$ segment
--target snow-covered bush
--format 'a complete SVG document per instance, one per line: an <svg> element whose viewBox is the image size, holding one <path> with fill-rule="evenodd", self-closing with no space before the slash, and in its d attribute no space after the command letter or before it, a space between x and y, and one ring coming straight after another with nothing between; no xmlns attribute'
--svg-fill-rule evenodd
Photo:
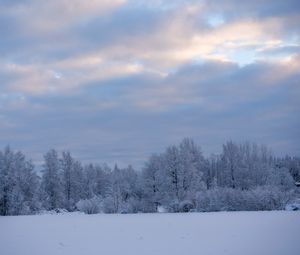
<svg viewBox="0 0 300 255"><path fill-rule="evenodd" d="M180 204L180 202L176 199L174 199L174 200L170 202L167 206L168 213L169 212L179 212Z"/></svg>
<svg viewBox="0 0 300 255"><path fill-rule="evenodd" d="M108 196L103 199L103 212L106 213L137 213L143 211L143 207L142 203L138 199L134 198L133 197L128 199L125 203L125 201L117 201L115 197L109 196Z"/></svg>
<svg viewBox="0 0 300 255"><path fill-rule="evenodd" d="M182 201L179 205L179 211L182 212L190 212L193 208L194 210L194 204L189 200L184 200L186 201Z"/></svg>
<svg viewBox="0 0 300 255"><path fill-rule="evenodd" d="M81 200L78 202L77 202L76 206L78 210L87 214L95 214L101 212L103 207L103 201L100 197L96 196L92 197L94 198L89 199Z"/></svg>
<svg viewBox="0 0 300 255"><path fill-rule="evenodd" d="M53 215L60 214L64 214L68 213L68 210L61 208L55 208L57 209L49 210L41 210L37 213L40 215Z"/></svg>
<svg viewBox="0 0 300 255"><path fill-rule="evenodd" d="M243 190L228 188L218 188L197 193L196 205L197 211L237 211L246 210L250 211L265 210L275 210L284 209L285 205L294 197L294 191L286 191L279 188L275 186L261 186L263 187L258 187L252 190Z"/></svg>
<svg viewBox="0 0 300 255"><path fill-rule="evenodd" d="M132 197L130 198L125 203L124 202L122 206L123 210L124 210L128 213L137 213L141 211L142 211L142 205L141 201L136 198Z"/></svg>
<svg viewBox="0 0 300 255"><path fill-rule="evenodd" d="M112 196L107 196L107 197L103 199L103 209L104 213L117 213L117 208L116 204L117 204Z"/></svg>
<svg viewBox="0 0 300 255"><path fill-rule="evenodd" d="M268 173L267 184L270 185L274 186L281 187L287 190L293 188L294 186L294 181L288 169L284 167L280 168L276 168L276 169L271 168Z"/></svg>
<svg viewBox="0 0 300 255"><path fill-rule="evenodd" d="M294 191L292 190L286 190L276 186L272 186L268 185L269 186L264 186L258 187L255 189L251 191L245 192L246 201L248 206L244 209L246 210L279 210L284 209L285 205L294 197Z"/></svg>
<svg viewBox="0 0 300 255"><path fill-rule="evenodd" d="M290 202L285 206L285 210L290 211L299 211L300 209L300 199L295 199L297 200L294 200Z"/></svg>
<svg viewBox="0 0 300 255"><path fill-rule="evenodd" d="M168 212L176 212L174 213L181 212L187 212L191 211L195 207L191 200L187 200L179 201L176 199L175 198L172 202L167 205L167 207L166 207Z"/></svg>

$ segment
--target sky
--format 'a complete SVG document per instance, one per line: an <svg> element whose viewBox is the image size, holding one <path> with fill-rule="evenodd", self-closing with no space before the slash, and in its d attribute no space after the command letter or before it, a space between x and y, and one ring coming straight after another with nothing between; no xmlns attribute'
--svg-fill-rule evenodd
<svg viewBox="0 0 300 255"><path fill-rule="evenodd" d="M300 157L300 0L254 0L250 1L232 0L185 0L89 0L0 0L0 146L9 145L14 149L21 150L38 164L42 161L43 155L51 148L71 151L74 156L84 162L92 162L125 165L130 164L139 169L150 154L163 151L166 146L177 143L185 137L191 137L201 146L205 155L221 152L223 143L229 140L240 142L247 141L262 143L271 147L274 154L280 156L288 154Z"/></svg>

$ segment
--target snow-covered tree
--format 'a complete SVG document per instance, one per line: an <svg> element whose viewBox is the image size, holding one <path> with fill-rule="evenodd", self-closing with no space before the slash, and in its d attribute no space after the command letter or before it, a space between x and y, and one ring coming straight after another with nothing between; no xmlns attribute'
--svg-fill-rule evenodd
<svg viewBox="0 0 300 255"><path fill-rule="evenodd" d="M64 208L65 208L70 211L73 207L74 202L73 197L73 184L75 184L74 175L73 170L74 172L74 160L69 152L63 152L62 155L61 163L62 173L61 180L62 178L62 183L64 199Z"/></svg>
<svg viewBox="0 0 300 255"><path fill-rule="evenodd" d="M161 203L163 198L162 186L164 181L162 176L162 172L163 170L161 164L162 158L158 155L153 154L146 163L145 166L142 171L141 178L141 182L143 193L143 199L144 201L143 210L147 212L157 212L158 207Z"/></svg>
<svg viewBox="0 0 300 255"><path fill-rule="evenodd" d="M205 183L207 188L210 185L211 179L208 161L203 158L202 152L199 146L197 146L193 140L185 137L179 146L180 160L180 168L181 168L179 177L180 183L180 200L190 199L190 200L194 198L194 194L199 190L203 188L203 184Z"/></svg>
<svg viewBox="0 0 300 255"><path fill-rule="evenodd" d="M41 187L41 195L44 208L50 210L58 208L62 208L64 205L64 199L62 181L60 177L61 175L61 163L59 159L56 151L52 149L44 155L44 160L42 180Z"/></svg>
<svg viewBox="0 0 300 255"><path fill-rule="evenodd" d="M164 152L152 155L146 162L142 171L135 171L131 166L121 169L116 165L113 170L106 165L89 164L84 166L78 161L73 158L69 152L63 152L60 158L54 149L45 154L41 179L35 172L33 163L20 152L14 152L8 147L0 152L0 215L13 215L34 213L40 209L51 210L61 208L71 211L78 209L90 213L95 212L118 213L155 212L162 208L171 212L187 212L193 209L209 211L216 210L266 210L281 209L297 192L295 184L300 176L300 160L296 157L275 158L267 147L247 142L242 143L226 142L220 155L213 155L208 158L204 157L200 148L192 139L184 138L181 143L167 147Z"/></svg>
<svg viewBox="0 0 300 255"><path fill-rule="evenodd" d="M106 165L101 166L92 164L89 164L84 167L83 173L84 177L84 198L91 198L95 196L100 196L105 197L110 187L110 183L111 169Z"/></svg>
<svg viewBox="0 0 300 255"><path fill-rule="evenodd" d="M239 154L239 148L236 144L231 141L230 141L223 145L223 152L221 156L223 171L222 169L223 176L222 174L223 183L225 186L229 186L233 188L233 189L236 188L236 177L240 161Z"/></svg>
<svg viewBox="0 0 300 255"><path fill-rule="evenodd" d="M7 146L2 153L0 150L0 215L8 215L29 214L35 212L39 209L40 205L38 199L37 193L39 185L39 179L34 171L34 167L31 161L26 160L25 156L20 152L14 152Z"/></svg>

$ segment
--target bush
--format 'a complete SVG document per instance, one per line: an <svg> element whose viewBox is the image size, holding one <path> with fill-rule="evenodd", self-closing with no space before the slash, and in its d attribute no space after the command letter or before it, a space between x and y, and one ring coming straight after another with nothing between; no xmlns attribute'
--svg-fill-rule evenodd
<svg viewBox="0 0 300 255"><path fill-rule="evenodd" d="M81 200L78 202L77 202L76 206L78 210L87 214L95 214L101 212L103 207L103 203L101 198L97 196L92 197L94 198L89 199Z"/></svg>
<svg viewBox="0 0 300 255"><path fill-rule="evenodd" d="M250 190L244 190L228 188L218 188L197 193L196 203L196 207L198 211L241 211L245 210L249 211L268 210L279 210L284 209L285 205L294 197L294 191L286 191L274 186L263 186Z"/></svg>
<svg viewBox="0 0 300 255"><path fill-rule="evenodd" d="M176 213L180 211L179 209L180 205L180 202L176 199L172 200L171 202L167 204L166 208L168 212Z"/></svg>
<svg viewBox="0 0 300 255"><path fill-rule="evenodd" d="M130 213L137 213L143 211L143 206L140 200L137 199L133 197L129 198L126 202L124 201L116 201L112 196L108 196L104 198L103 203L103 209L104 213L121 213L125 214Z"/></svg>
<svg viewBox="0 0 300 255"><path fill-rule="evenodd" d="M189 212L194 209L194 205L191 201L187 200L184 201L183 201L179 204L179 208L180 212Z"/></svg>
<svg viewBox="0 0 300 255"><path fill-rule="evenodd" d="M285 210L292 211L299 211L300 209L300 199L296 199L292 201L291 201L285 206Z"/></svg>
<svg viewBox="0 0 300 255"><path fill-rule="evenodd" d="M190 200L179 201L176 199L170 203L168 204L167 209L168 212L176 212L174 213L183 212L189 212L196 207L194 205Z"/></svg>

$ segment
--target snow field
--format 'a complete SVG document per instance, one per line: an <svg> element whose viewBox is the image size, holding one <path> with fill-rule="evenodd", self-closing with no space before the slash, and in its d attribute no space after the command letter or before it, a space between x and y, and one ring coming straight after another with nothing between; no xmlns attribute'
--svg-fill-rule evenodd
<svg viewBox="0 0 300 255"><path fill-rule="evenodd" d="M0 217L0 255L53 255L57 254L70 255L136 255L157 255L161 254L180 255L188 254L220 255L224 254L237 255L300 255L300 212L273 211L271 212L228 212L171 214L167 213L147 214L106 214L88 215L77 213L72 213L53 215L19 216L12 216Z"/></svg>

